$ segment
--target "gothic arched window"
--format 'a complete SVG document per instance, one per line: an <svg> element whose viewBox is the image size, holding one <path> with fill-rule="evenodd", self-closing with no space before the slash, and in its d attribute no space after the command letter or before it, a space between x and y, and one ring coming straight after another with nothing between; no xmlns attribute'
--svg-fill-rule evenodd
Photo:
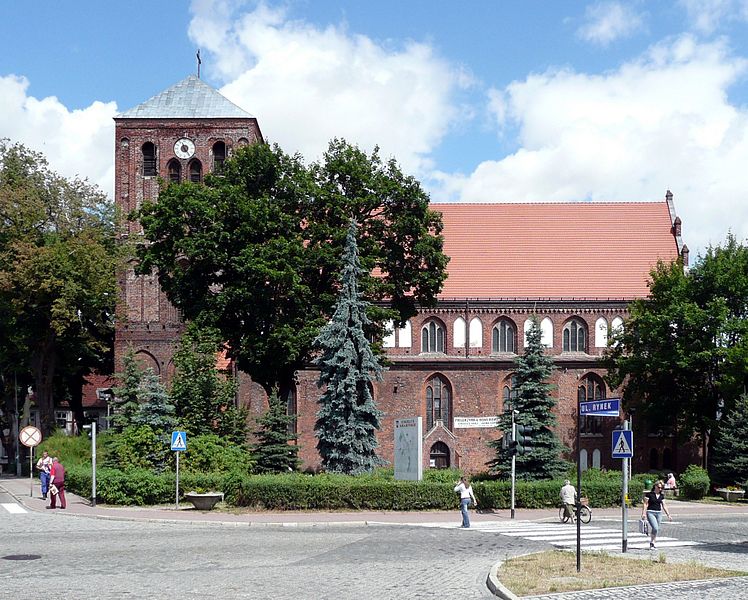
<svg viewBox="0 0 748 600"><path fill-rule="evenodd" d="M422 344L421 353L434 353L436 352L443 353L445 348L445 331L441 324L433 320L425 323L422 329Z"/></svg>
<svg viewBox="0 0 748 600"><path fill-rule="evenodd" d="M221 141L214 143L213 148L213 173L220 174L223 168L223 165L226 158L226 144Z"/></svg>
<svg viewBox="0 0 748 600"><path fill-rule="evenodd" d="M143 176L157 176L156 161L156 149L154 144L150 142L146 142L142 147L143 167Z"/></svg>
<svg viewBox="0 0 748 600"><path fill-rule="evenodd" d="M512 322L507 319L501 319L498 324L494 326L492 334L492 352L497 353L514 353L516 348L516 330Z"/></svg>
<svg viewBox="0 0 748 600"><path fill-rule="evenodd" d="M583 322L577 319L572 319L564 325L563 334L563 352L585 352L586 348L586 344L587 332L586 327Z"/></svg>
<svg viewBox="0 0 748 600"><path fill-rule="evenodd" d="M199 160L193 160L189 166L189 177L191 182L196 183L200 183L202 179L202 165Z"/></svg>
<svg viewBox="0 0 748 600"><path fill-rule="evenodd" d="M173 183L179 183L181 179L181 165L177 159L173 159L169 161L167 166L168 174L169 181Z"/></svg>
<svg viewBox="0 0 748 600"><path fill-rule="evenodd" d="M581 380L578 389L578 403L602 399L606 398L606 387L601 378L593 374L589 374ZM581 418L581 424L580 433L589 434L601 434L601 418L593 416L586 416Z"/></svg>
<svg viewBox="0 0 748 600"><path fill-rule="evenodd" d="M451 430L451 396L449 386L441 376L435 375L427 382L426 395L427 430L429 430L435 425L437 421L441 421L444 427Z"/></svg>

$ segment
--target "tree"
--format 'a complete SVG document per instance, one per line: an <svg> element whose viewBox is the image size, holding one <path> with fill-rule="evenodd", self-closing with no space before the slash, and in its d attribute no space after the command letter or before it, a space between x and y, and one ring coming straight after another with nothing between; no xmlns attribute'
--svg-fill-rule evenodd
<svg viewBox="0 0 748 600"><path fill-rule="evenodd" d="M530 328L526 334L527 342L523 355L517 357L515 374L516 378L515 398L500 417L498 427L503 433L504 438L510 437L512 409L516 411L515 423L531 428L532 450L516 455L516 475L518 479L538 480L558 477L566 471L568 464L561 457L562 452L566 451L552 428L556 425L556 418L553 412L556 402L551 393L553 386L548 383L553 367L553 359L545 354L542 342L542 333L538 319L533 315ZM511 452L504 440L500 439L490 444L497 450L497 457L488 464L494 470L506 477L511 471Z"/></svg>
<svg viewBox="0 0 748 600"><path fill-rule="evenodd" d="M381 412L376 408L372 395L371 382L373 377L380 378L383 370L371 349L365 330L369 322L366 312L368 303L362 299L357 280L363 273L358 256L356 236L357 224L352 220L348 229L341 276L341 289L332 319L321 331L315 343L322 353L315 362L320 368L319 387L327 386L319 400L320 407L314 431L319 440L317 446L325 471L349 474L356 474L370 471L383 462L375 454L377 445L376 432L380 427Z"/></svg>
<svg viewBox="0 0 748 600"><path fill-rule="evenodd" d="M713 450L712 471L713 475L712 479L723 485L748 485L748 395L744 395L739 398L731 412L727 415L721 425Z"/></svg>
<svg viewBox="0 0 748 600"><path fill-rule="evenodd" d="M605 359L611 387L624 386L624 402L626 406L638 406L638 411L646 418L650 431L675 431L682 442L696 436L702 443L703 466L708 465L710 439L720 426L720 417L729 415L748 383L748 265L748 250L729 236L724 247L710 247L704 257L686 274L680 261L669 264L661 263L651 272L650 297L632 302L624 329L616 333Z"/></svg>
<svg viewBox="0 0 748 600"><path fill-rule="evenodd" d="M254 470L259 473L279 473L298 470L300 462L298 455L298 446L288 443L296 439L296 435L290 432L290 426L294 419L294 415L288 415L283 402L279 399L277 389L274 389L269 398L269 408L258 420L259 428L256 432L257 443L252 446L253 458L256 462Z"/></svg>
<svg viewBox="0 0 748 600"><path fill-rule="evenodd" d="M321 163L306 167L298 156L289 157L279 147L258 143L238 150L224 165L220 177L206 177L205 185L171 184L161 191L157 202L146 202L134 217L140 220L148 243L139 247L140 271L147 272L156 267L162 289L188 320L218 328L239 368L263 386L268 395L275 386L283 398L293 386L294 373L311 362L313 341L332 313L336 297L341 258L348 222L354 217L360 226L362 275L361 289L372 303L372 334L390 317L401 322L416 314L415 305L432 306L446 276L439 215L429 210L428 197L415 179L403 175L394 160L383 163L376 151L369 156L341 140L334 140Z"/></svg>
<svg viewBox="0 0 748 600"><path fill-rule="evenodd" d="M149 426L156 434L164 436L165 441L177 425L175 408L166 390L159 377L150 367L144 373L138 389L138 409L133 416L131 423L134 427Z"/></svg>
<svg viewBox="0 0 748 600"><path fill-rule="evenodd" d="M123 357L123 372L118 375L121 385L113 389L114 397L112 401L113 411L111 418L111 426L114 431L119 432L132 424L134 415L139 411L139 392L144 373L137 362L134 350L130 346Z"/></svg>
<svg viewBox="0 0 748 600"><path fill-rule="evenodd" d="M236 383L230 373L219 373L216 363L219 353L225 350L219 334L216 330L201 328L194 324L189 324L185 333L180 340L178 349L174 356L175 373L170 392L170 396L176 407L176 413L180 423L187 433L194 436L202 434L214 433L238 445L246 444L246 428L247 410L236 406Z"/></svg>
<svg viewBox="0 0 748 600"><path fill-rule="evenodd" d="M80 383L85 375L110 364L113 338L113 318L116 293L115 273L117 261L113 204L103 193L84 181L65 179L50 170L44 157L19 144L11 145L0 139L0 336L3 353L0 363L4 373L27 371L31 376L43 432L48 434L54 423L53 391L61 376L77 418L82 420L81 391L69 388Z"/></svg>

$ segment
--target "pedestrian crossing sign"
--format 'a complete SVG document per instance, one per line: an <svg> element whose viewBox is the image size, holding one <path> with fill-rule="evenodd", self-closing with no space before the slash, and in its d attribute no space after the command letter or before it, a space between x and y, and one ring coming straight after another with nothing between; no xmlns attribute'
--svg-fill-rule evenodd
<svg viewBox="0 0 748 600"><path fill-rule="evenodd" d="M175 431L172 433L171 444L171 451L186 451L186 432L182 431Z"/></svg>
<svg viewBox="0 0 748 600"><path fill-rule="evenodd" d="M633 432L630 430L616 430L612 432L612 458L633 458Z"/></svg>

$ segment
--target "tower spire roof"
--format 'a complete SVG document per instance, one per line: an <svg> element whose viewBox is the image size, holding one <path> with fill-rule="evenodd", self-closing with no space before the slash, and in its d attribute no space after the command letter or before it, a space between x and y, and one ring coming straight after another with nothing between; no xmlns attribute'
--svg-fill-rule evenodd
<svg viewBox="0 0 748 600"><path fill-rule="evenodd" d="M142 103L116 116L117 119L131 119L198 118L253 118L253 116L230 101L213 88L194 75L192 75L170 87Z"/></svg>

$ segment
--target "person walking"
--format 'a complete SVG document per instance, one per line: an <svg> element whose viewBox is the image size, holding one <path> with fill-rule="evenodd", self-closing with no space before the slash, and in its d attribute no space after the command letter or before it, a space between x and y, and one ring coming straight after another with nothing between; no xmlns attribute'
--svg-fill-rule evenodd
<svg viewBox="0 0 748 600"><path fill-rule="evenodd" d="M54 488L51 488L52 493L51 494L50 505L46 508L51 509L56 508L56 500L59 495L60 509L66 509L66 502L64 490L65 480L65 468L56 456L52 460L52 464L50 472L50 487L54 485L58 493L54 493Z"/></svg>
<svg viewBox="0 0 748 600"><path fill-rule="evenodd" d="M478 504L471 485L466 477L461 477L457 485L455 486L454 491L460 493L460 505L462 517L462 528L470 528L470 523L468 511L468 507L472 499L473 504L477 507Z"/></svg>
<svg viewBox="0 0 748 600"><path fill-rule="evenodd" d="M560 498L564 508L564 513L565 523L567 519L573 524L575 516L576 494L576 489L567 478L560 491Z"/></svg>
<svg viewBox="0 0 748 600"><path fill-rule="evenodd" d="M656 548L656 539L662 520L662 512L664 511L667 516L669 521L673 520L665 504L665 497L663 493L664 484L662 480L657 480L650 491L644 495L642 511L642 518L646 517L649 523L650 531L650 542L649 546L650 550Z"/></svg>
<svg viewBox="0 0 748 600"><path fill-rule="evenodd" d="M45 449L37 462L36 467L39 471L42 498L46 500L49 488L50 476L50 471L52 464L52 459Z"/></svg>

